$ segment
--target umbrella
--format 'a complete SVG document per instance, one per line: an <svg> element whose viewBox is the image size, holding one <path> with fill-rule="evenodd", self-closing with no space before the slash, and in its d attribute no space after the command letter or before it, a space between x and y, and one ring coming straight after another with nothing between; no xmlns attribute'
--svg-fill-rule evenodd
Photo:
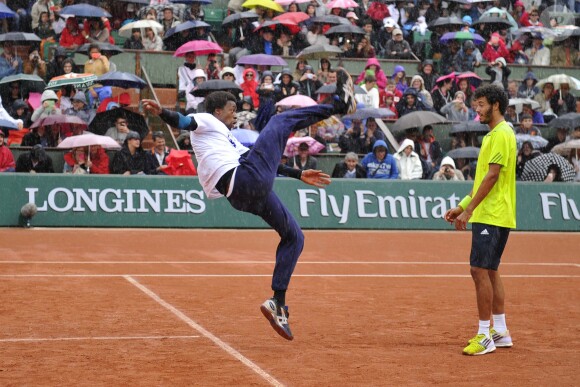
<svg viewBox="0 0 580 387"><path fill-rule="evenodd" d="M73 85L79 89L84 89L90 87L94 82L97 78L97 76L93 74L89 73L75 74L77 73L71 73L55 77L50 80L46 88L53 89L59 89L63 86L69 85Z"/></svg>
<svg viewBox="0 0 580 387"><path fill-rule="evenodd" d="M309 97L304 95L295 95L284 98L275 104L277 106L286 106L291 107L295 106L304 107L317 105L316 101Z"/></svg>
<svg viewBox="0 0 580 387"><path fill-rule="evenodd" d="M463 147L461 148L457 148L448 152L447 155L448 156L455 160L456 159L477 159L480 151L480 148L476 147Z"/></svg>
<svg viewBox="0 0 580 387"><path fill-rule="evenodd" d="M457 17L453 16L449 17L440 17L429 23L429 28L439 27L458 26L463 26L464 24L462 20Z"/></svg>
<svg viewBox="0 0 580 387"><path fill-rule="evenodd" d="M336 93L336 83L332 83L330 84L321 86L320 88L315 91L315 94L332 94ZM365 90L361 87L355 84L354 89L355 94L367 94Z"/></svg>
<svg viewBox="0 0 580 387"><path fill-rule="evenodd" d="M243 146L250 147L254 145L259 136L259 132L254 130L238 128L230 130L232 134Z"/></svg>
<svg viewBox="0 0 580 387"><path fill-rule="evenodd" d="M481 35L467 31L460 31L456 32L450 32L446 33L440 38L440 42L444 43L453 40L472 40L476 44L480 44L485 42L485 39Z"/></svg>
<svg viewBox="0 0 580 387"><path fill-rule="evenodd" d="M10 129L18 129L18 126L13 122L6 119L4 119L0 118L0 127Z"/></svg>
<svg viewBox="0 0 580 387"><path fill-rule="evenodd" d="M317 23L334 25L338 25L342 24L347 25L351 25L351 23L348 19L341 17L333 15L323 15L325 16L320 16L309 19L314 23Z"/></svg>
<svg viewBox="0 0 580 387"><path fill-rule="evenodd" d="M138 132L142 140L149 132L149 128L144 118L141 114L136 113L124 108L118 108L99 113L98 112L89 125L89 131L90 131L96 134L104 135L109 128L113 127L117 118L122 117L126 119L130 130Z"/></svg>
<svg viewBox="0 0 580 387"><path fill-rule="evenodd" d="M241 24L243 20L252 20L256 19L256 21L259 17L255 12L251 11L246 11L248 12L235 13L226 17L223 21L222 24L223 27L229 26L230 24L233 26L237 26Z"/></svg>
<svg viewBox="0 0 580 387"><path fill-rule="evenodd" d="M548 126L554 128L565 128L570 130L574 130L580 126L580 113L567 113L556 118L552 120L548 123Z"/></svg>
<svg viewBox="0 0 580 387"><path fill-rule="evenodd" d="M519 27L518 23L508 11L506 10L495 7L492 7L483 13L480 17L480 18L493 17L495 16L503 18L507 18L511 25L511 29L514 31ZM550 25L548 24L543 24L546 25Z"/></svg>
<svg viewBox="0 0 580 387"><path fill-rule="evenodd" d="M8 32L0 35L0 42L41 42L41 39L37 35L33 33L13 32Z"/></svg>
<svg viewBox="0 0 580 387"><path fill-rule="evenodd" d="M400 131L412 128L421 128L428 125L447 122L447 119L439 114L427 111L417 111L405 115L397 120L391 129L396 131Z"/></svg>
<svg viewBox="0 0 580 387"><path fill-rule="evenodd" d="M205 5L212 4L213 0L175 0L171 2L177 4L188 4L199 3Z"/></svg>
<svg viewBox="0 0 580 387"><path fill-rule="evenodd" d="M165 32L164 36L164 40L171 37L172 36L183 31L199 28L211 28L211 25L202 21L186 21L188 22L181 23L175 27L169 29Z"/></svg>
<svg viewBox="0 0 580 387"><path fill-rule="evenodd" d="M333 45L323 44L316 45L310 46L301 51L296 57L303 59L319 59L324 58L335 57L340 54L342 54L342 50L338 47Z"/></svg>
<svg viewBox="0 0 580 387"><path fill-rule="evenodd" d="M20 74L12 75L4 77L0 81L0 87L4 87L3 85L9 85L14 82L19 82L20 84L21 95L26 95L25 89L28 92L38 92L40 93L45 90L46 84L43 79L36 75L28 74L24 74Z"/></svg>
<svg viewBox="0 0 580 387"><path fill-rule="evenodd" d="M514 98L509 100L508 106L514 106L516 110L516 113L521 113L523 108L523 105L531 105L531 106L533 110L538 109L540 106L538 102L532 99L526 98Z"/></svg>
<svg viewBox="0 0 580 387"><path fill-rule="evenodd" d="M101 52L106 52L111 54L112 55L116 55L121 53L125 51L120 47L109 43L98 42L96 43L92 43L93 44L97 44ZM76 52L81 53L88 55L89 48L91 44L91 43L86 43L88 44L84 44L78 48Z"/></svg>
<svg viewBox="0 0 580 387"><path fill-rule="evenodd" d="M355 8L359 7L359 4L353 0L333 0L327 3L326 2L326 7L330 9L335 8L339 8L343 9L350 8Z"/></svg>
<svg viewBox="0 0 580 387"><path fill-rule="evenodd" d="M304 136L302 137L293 137L288 139L284 153L287 157L292 157L298 154L298 148L301 143L306 143L309 147L309 154L312 155L318 154L319 152L325 148L325 146L313 138L309 136Z"/></svg>
<svg viewBox="0 0 580 387"><path fill-rule="evenodd" d="M106 149L120 149L121 147L115 140L108 136L97 135L89 132L82 134L68 137L58 144L57 148L65 148L63 149L98 145Z"/></svg>
<svg viewBox="0 0 580 387"><path fill-rule="evenodd" d="M540 80L536 85L541 91L545 83L553 83L556 90L560 89L560 85L563 83L569 84L570 88L578 90L580 89L580 80L566 74L553 74L546 78Z"/></svg>
<svg viewBox="0 0 580 387"><path fill-rule="evenodd" d="M522 181L544 181L546 178L551 167L556 166L559 170L560 180L566 182L572 182L576 176L572 165L563 157L555 153L545 153L534 158L526 162L521 177Z"/></svg>
<svg viewBox="0 0 580 387"><path fill-rule="evenodd" d="M475 86L473 87L477 87L481 84L482 80L476 73L472 72L465 72L463 73L456 73L456 77L455 78L457 83L458 81L462 79L467 79L469 82L469 84Z"/></svg>
<svg viewBox="0 0 580 387"><path fill-rule="evenodd" d="M76 116L67 115L59 114L54 115L50 115L43 118L34 122L30 127L30 129L47 126L68 124L71 125L77 125L82 126L86 128L88 126L86 122L80 118Z"/></svg>
<svg viewBox="0 0 580 387"><path fill-rule="evenodd" d="M310 18L306 13L302 12L286 12L273 18L272 20L287 21L292 22L297 24L309 19Z"/></svg>
<svg viewBox="0 0 580 387"><path fill-rule="evenodd" d="M297 34L301 29L296 23L288 21L272 20L268 20L263 23L256 28L255 28L254 32L261 30L263 28L268 28L274 31L280 28L285 28L293 35Z"/></svg>
<svg viewBox="0 0 580 387"><path fill-rule="evenodd" d="M223 51L221 47L216 43L204 40L194 40L186 43L179 47L175 52L173 56L176 57L181 57L190 52L194 52L196 55L200 55L217 54Z"/></svg>
<svg viewBox="0 0 580 387"><path fill-rule="evenodd" d="M271 66L287 66L287 62L282 58L278 56L273 55L261 54L254 54L252 55L246 55L242 57L237 61L236 65L255 65L260 66L258 65Z"/></svg>
<svg viewBox="0 0 580 387"><path fill-rule="evenodd" d="M109 18L113 16L105 10L105 9L87 4L77 4L75 5L67 6L61 9L59 13L61 15L70 15L78 17L93 18L98 18L105 17Z"/></svg>
<svg viewBox="0 0 580 387"><path fill-rule="evenodd" d="M352 34L365 35L366 32L361 28L357 26L353 25L347 25L342 24L331 27L325 33L327 36L335 34Z"/></svg>
<svg viewBox="0 0 580 387"><path fill-rule="evenodd" d="M114 86L124 88L126 89L131 88L137 88L142 89L148 86L147 85L146 82L137 76L133 74L124 72L114 71L116 72L108 72L97 78L97 82L105 86Z"/></svg>
<svg viewBox="0 0 580 387"><path fill-rule="evenodd" d="M521 149L523 143L527 141L531 143L533 148L536 149L542 149L548 145L548 140L547 140L540 136L534 136L527 134L516 134L515 136L518 148L519 149Z"/></svg>
<svg viewBox="0 0 580 387"><path fill-rule="evenodd" d="M525 33L532 33L530 34L538 33L542 34L545 37L553 37L557 35L554 30L543 27L537 26L532 26L528 27L522 27L513 33L517 38Z"/></svg>
<svg viewBox="0 0 580 387"><path fill-rule="evenodd" d="M243 91L237 84L231 81L221 80L210 80L202 83L192 90L191 93L192 95L200 97L204 97L211 93L215 91L226 91L231 93L236 97Z"/></svg>
<svg viewBox="0 0 580 387"><path fill-rule="evenodd" d="M378 118L391 117L395 115L390 109L382 108L362 108L357 110L355 113L341 117L344 120L348 119L351 120L355 119L360 120L364 120L370 118Z"/></svg>
<svg viewBox="0 0 580 387"><path fill-rule="evenodd" d="M578 158L578 154L580 153L580 139L573 139L575 140L570 140L563 143L557 145L552 148L551 152L567 157L572 151L576 151L576 158Z"/></svg>
<svg viewBox="0 0 580 387"><path fill-rule="evenodd" d="M551 32L549 33L543 35L550 37L550 33L551 33L554 41L562 41L568 38L572 37L576 37L580 36L580 27L572 25L564 25L562 26L557 26L550 30L546 30Z"/></svg>
<svg viewBox="0 0 580 387"><path fill-rule="evenodd" d="M436 83L438 83L445 80L449 79L454 80L456 76L457 75L453 72L450 73L446 75L440 76L441 77L437 78Z"/></svg>
<svg viewBox="0 0 580 387"><path fill-rule="evenodd" d="M303 3L310 3L311 0L276 0L274 1L282 6L287 6L291 4L292 3L300 4Z"/></svg>
<svg viewBox="0 0 580 387"><path fill-rule="evenodd" d="M158 34L164 32L164 27L159 23L157 21L145 19L146 20L140 20L133 22L129 23L125 25L119 29L119 36L130 38L132 34L132 29L138 29L142 30L142 35L144 35L143 30L147 28L151 28Z"/></svg>
<svg viewBox="0 0 580 387"><path fill-rule="evenodd" d="M467 122L461 122L463 123L453 125L451 131L450 129L449 135L452 136L458 133L470 133L485 134L489 132L489 125L473 121L469 121Z"/></svg>
<svg viewBox="0 0 580 387"><path fill-rule="evenodd" d="M275 2L271 0L246 0L242 5L242 7L251 9L253 8L260 7L273 10L277 12L283 13L285 11L280 5Z"/></svg>
<svg viewBox="0 0 580 387"><path fill-rule="evenodd" d="M185 20L185 13L186 5L182 4L172 4L168 2L163 2L165 3L152 5L143 7L138 10L136 15L138 19L146 19L146 13L151 9L155 9L157 13L158 17L158 21L161 21L163 16L163 10L166 8L172 9L174 17L178 20Z"/></svg>
<svg viewBox="0 0 580 387"><path fill-rule="evenodd" d="M191 176L197 175L197 171L192 161L191 156L187 150L179 150L171 149L170 154L166 158L165 162L168 167L163 171L168 175Z"/></svg>
<svg viewBox="0 0 580 387"><path fill-rule="evenodd" d="M14 12L3 3L0 3L0 19L9 18L11 18L15 16L17 14Z"/></svg>
<svg viewBox="0 0 580 387"><path fill-rule="evenodd" d="M472 23L473 26L480 25L484 25L484 29L496 31L502 29L508 29L512 27L512 24L506 19L501 17L493 16L489 16L485 17L482 17L475 22Z"/></svg>
<svg viewBox="0 0 580 387"><path fill-rule="evenodd" d="M551 26L551 19L556 19L558 25L562 26L565 25L575 25L575 15L573 11L563 5L554 5L545 8L540 14L540 18L539 21L545 26Z"/></svg>

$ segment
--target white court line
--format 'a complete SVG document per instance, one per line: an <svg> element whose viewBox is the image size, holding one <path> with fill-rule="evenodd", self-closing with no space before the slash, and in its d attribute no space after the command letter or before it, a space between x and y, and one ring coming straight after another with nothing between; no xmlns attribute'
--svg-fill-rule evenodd
<svg viewBox="0 0 580 387"><path fill-rule="evenodd" d="M124 277L161 278L165 277L170 278L250 278L267 277L271 278L272 274L1 274L0 278L115 278ZM437 274L293 274L292 277L310 277L323 278L327 277L346 278L471 278L471 275ZM532 275L502 274L502 278L580 278L580 275Z"/></svg>
<svg viewBox="0 0 580 387"><path fill-rule="evenodd" d="M193 336L119 336L75 337L67 337L45 338L18 338L0 339L0 343L21 342L39 342L62 341L79 341L102 340L110 340L114 341L119 340L152 340L175 339L189 339L198 338L201 336L195 335Z"/></svg>
<svg viewBox="0 0 580 387"><path fill-rule="evenodd" d="M283 384L278 381L273 377L249 359L242 355L242 354L197 323L173 306L159 297L158 295L146 287L130 276L124 276L124 278L159 304L168 310L181 320L210 340L219 347L230 355L238 360L260 376L271 385L276 386L283 386Z"/></svg>

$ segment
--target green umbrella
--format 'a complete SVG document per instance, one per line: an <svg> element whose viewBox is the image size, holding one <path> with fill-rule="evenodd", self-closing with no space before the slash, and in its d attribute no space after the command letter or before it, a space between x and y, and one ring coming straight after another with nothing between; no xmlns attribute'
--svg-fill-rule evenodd
<svg viewBox="0 0 580 387"><path fill-rule="evenodd" d="M89 73L76 74L75 72L55 77L50 80L47 86L48 89L58 89L64 86L71 85L75 86L78 89L85 89L91 86L97 78L97 76L93 74Z"/></svg>

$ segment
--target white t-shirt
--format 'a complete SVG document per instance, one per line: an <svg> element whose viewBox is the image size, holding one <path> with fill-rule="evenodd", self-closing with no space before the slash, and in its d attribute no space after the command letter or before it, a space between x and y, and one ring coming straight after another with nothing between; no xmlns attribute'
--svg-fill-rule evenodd
<svg viewBox="0 0 580 387"><path fill-rule="evenodd" d="M215 117L208 113L198 113L189 115L194 118L198 126L196 130L192 131L190 135L192 147L198 162L198 176L204 191L209 199L219 198L223 195L218 192L215 187L221 177L228 171L240 165L239 160L240 156L249 150L244 146L232 135L230 130L220 121Z"/></svg>

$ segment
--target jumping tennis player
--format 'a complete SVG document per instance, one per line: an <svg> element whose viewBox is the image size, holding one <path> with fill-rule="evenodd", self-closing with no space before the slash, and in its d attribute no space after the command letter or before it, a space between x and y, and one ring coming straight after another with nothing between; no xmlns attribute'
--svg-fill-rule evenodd
<svg viewBox="0 0 580 387"><path fill-rule="evenodd" d="M492 84L480 87L475 91L474 98L481 123L488 124L492 130L484 137L478 159L474 183L471 193L460 202L458 207L448 210L444 216L447 221L455 224L456 230L465 230L467 222L472 223L472 243L470 259L471 275L475 284L479 317L479 329L477 335L471 339L463 350L465 355L481 355L495 351L496 347L511 347L513 343L505 321L504 300L505 296L503 284L498 269L503 251L507 242L510 230L516 227L516 181L515 177L517 148L514 131L503 118L508 104L508 97L502 88ZM490 329L490 318L493 314L493 328Z"/></svg>
<svg viewBox="0 0 580 387"><path fill-rule="evenodd" d="M337 91L332 104L318 105L290 110L273 116L262 131L253 147L249 149L242 145L230 132L236 121L236 98L228 92L218 91L209 94L205 100L207 113L191 114L187 116L165 109L153 100L144 100L143 105L147 111L160 117L171 126L191 131L191 143L198 162L199 181L209 199L225 196L234 209L258 215L282 237L276 252L276 260L272 282L273 297L261 304L261 310L278 334L288 340L294 339L288 321L288 310L285 297L291 276L304 245L304 236L295 219L272 190L276 175L280 174L298 179L318 187L324 187L330 183L330 176L318 170L298 170L279 164L290 134L323 120L334 114L350 114L356 110L353 81L345 70L339 69L337 73Z"/></svg>

